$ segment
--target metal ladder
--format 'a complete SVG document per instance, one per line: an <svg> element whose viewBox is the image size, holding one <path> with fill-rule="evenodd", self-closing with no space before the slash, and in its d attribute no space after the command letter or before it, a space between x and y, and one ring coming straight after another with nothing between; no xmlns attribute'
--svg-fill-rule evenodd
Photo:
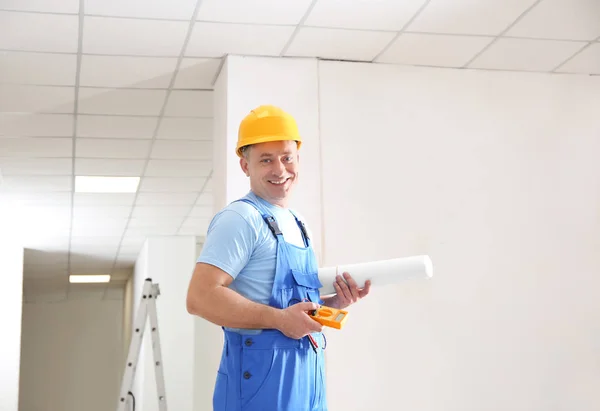
<svg viewBox="0 0 600 411"><path fill-rule="evenodd" d="M131 340L125 369L121 384L120 392L118 400L117 411L129 411L127 407L128 403L128 396L131 391L139 358L138 359L146 326L146 319L149 315L151 330L152 342L155 370L156 384L159 407L159 411L167 411L167 402L165 394L165 387L160 345L156 306L156 299L160 294L159 285L154 284L149 277L144 283L141 301L135 318L133 334Z"/></svg>

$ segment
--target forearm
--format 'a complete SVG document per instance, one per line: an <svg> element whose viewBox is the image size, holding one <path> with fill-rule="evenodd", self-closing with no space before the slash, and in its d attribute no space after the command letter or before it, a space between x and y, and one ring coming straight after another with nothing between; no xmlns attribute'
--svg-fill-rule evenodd
<svg viewBox="0 0 600 411"><path fill-rule="evenodd" d="M188 298L188 311L192 314L199 316L217 325L232 328L273 329L278 329L281 317L281 310L270 306L254 302L225 286L217 286L213 288L192 292Z"/></svg>

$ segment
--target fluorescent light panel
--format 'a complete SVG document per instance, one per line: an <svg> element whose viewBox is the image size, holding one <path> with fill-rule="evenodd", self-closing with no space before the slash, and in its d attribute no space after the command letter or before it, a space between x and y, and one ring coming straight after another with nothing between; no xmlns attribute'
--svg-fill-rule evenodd
<svg viewBox="0 0 600 411"><path fill-rule="evenodd" d="M75 176L75 192L80 193L136 193L140 181L140 177L116 177L94 176Z"/></svg>
<svg viewBox="0 0 600 411"><path fill-rule="evenodd" d="M111 275L70 275L69 278L70 283L106 283L110 281Z"/></svg>

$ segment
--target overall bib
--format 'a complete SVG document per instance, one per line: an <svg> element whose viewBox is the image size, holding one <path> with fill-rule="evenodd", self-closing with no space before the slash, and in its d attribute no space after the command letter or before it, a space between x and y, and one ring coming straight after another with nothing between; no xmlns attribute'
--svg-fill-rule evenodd
<svg viewBox="0 0 600 411"><path fill-rule="evenodd" d="M325 388L324 359L325 338L321 332L311 334L319 346L314 350L307 335L299 340L289 338L279 331L274 329L264 330L259 334L245 335L224 329L224 346L215 385L213 400L214 411L327 411ZM278 308L286 308L298 302L307 301L322 303L319 296L319 289L322 285L318 277L318 267L312 246L303 223L296 218L296 221L302 232L305 248L299 247L285 241L274 217L268 214L261 205L245 199L240 199L255 207L260 213L277 239L277 257L276 270L269 305Z"/></svg>

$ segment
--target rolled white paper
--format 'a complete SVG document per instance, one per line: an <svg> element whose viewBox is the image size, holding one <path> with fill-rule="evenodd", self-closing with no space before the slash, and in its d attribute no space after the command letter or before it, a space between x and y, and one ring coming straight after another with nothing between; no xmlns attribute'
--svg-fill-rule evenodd
<svg viewBox="0 0 600 411"><path fill-rule="evenodd" d="M333 284L337 274L341 275L345 272L348 272L356 282L361 289L367 280L371 280L371 286L381 286L391 284L396 284L406 280L415 279L425 279L433 277L433 265L429 256L425 255L415 256L392 259L361 263L335 266L331 267L319 268L318 273L319 278L323 286L320 290L321 295L336 294Z"/></svg>

